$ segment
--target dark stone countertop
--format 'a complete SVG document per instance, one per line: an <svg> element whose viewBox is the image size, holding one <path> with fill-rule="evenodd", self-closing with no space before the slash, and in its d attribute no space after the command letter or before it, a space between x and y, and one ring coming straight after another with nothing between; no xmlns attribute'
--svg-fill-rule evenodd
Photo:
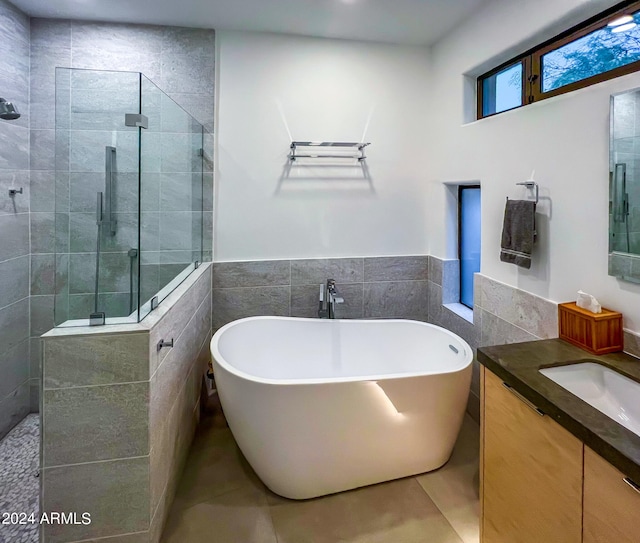
<svg viewBox="0 0 640 543"><path fill-rule="evenodd" d="M640 383L640 359L623 353L615 353L599 356L593 355L559 339L552 339L478 348L478 361L553 419L635 482L640 483L640 436L627 429L540 373L539 369L580 361L598 362Z"/></svg>

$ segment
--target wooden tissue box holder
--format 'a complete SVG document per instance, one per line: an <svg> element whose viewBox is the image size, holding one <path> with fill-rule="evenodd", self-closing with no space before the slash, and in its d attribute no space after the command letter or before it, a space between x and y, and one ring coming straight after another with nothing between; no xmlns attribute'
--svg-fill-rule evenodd
<svg viewBox="0 0 640 543"><path fill-rule="evenodd" d="M564 340L593 354L598 355L622 351L623 344L622 314L603 308L601 313L595 314L577 306L575 302L559 304L559 337Z"/></svg>

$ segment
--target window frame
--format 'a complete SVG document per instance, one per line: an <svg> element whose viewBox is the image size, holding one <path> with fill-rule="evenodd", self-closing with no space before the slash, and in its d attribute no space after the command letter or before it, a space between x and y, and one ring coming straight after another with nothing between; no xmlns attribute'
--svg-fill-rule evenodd
<svg viewBox="0 0 640 543"><path fill-rule="evenodd" d="M477 119L488 118L507 111L511 111L519 108L525 105L526 97L526 83L529 72L527 66L529 61L527 57L520 56L510 60L489 71L477 78ZM483 114L484 90L484 81L508 68L513 67L519 63L522 64L522 79L523 83L522 88L522 95L521 104L522 105L486 115Z"/></svg>
<svg viewBox="0 0 640 543"><path fill-rule="evenodd" d="M458 208L457 219L458 232L457 239L457 254L459 265L459 294L458 292L459 303L472 310L473 310L473 306L469 306L462 301L463 284L462 263L462 231L463 233L462 224L463 223L462 216L462 194L464 190L471 189L479 189L481 195L481 184L473 184L464 184L458 185L458 189L457 208Z"/></svg>
<svg viewBox="0 0 640 543"><path fill-rule="evenodd" d="M570 43L606 26L612 20L623 14L640 11L640 0L628 0L596 15L558 35L480 75L477 79L477 120L487 118L531 104L552 97L570 92L625 75L640 70L640 60L595 75L546 92L542 92L542 57L546 54ZM483 84L484 80L519 62L523 63L522 105L487 115L483 115Z"/></svg>

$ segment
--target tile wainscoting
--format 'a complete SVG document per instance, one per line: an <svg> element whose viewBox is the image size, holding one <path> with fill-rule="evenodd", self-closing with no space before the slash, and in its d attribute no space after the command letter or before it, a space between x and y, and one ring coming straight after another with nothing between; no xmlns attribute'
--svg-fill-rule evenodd
<svg viewBox="0 0 640 543"><path fill-rule="evenodd" d="M88 525L51 525L45 527L41 541L45 543L65 543L106 538L104 542L158 543L199 419L199 404L202 378L208 364L211 333L211 264L203 264L140 324L88 328L57 328L43 338L42 459L42 511L89 512L93 521ZM157 350L158 341L172 339L175 347Z"/></svg>
<svg viewBox="0 0 640 543"><path fill-rule="evenodd" d="M429 292L430 296L429 321L446 328L461 336L475 349L480 346L513 343L558 337L558 316L557 303L505 284L478 273L474 277L474 298L473 323L462 317L449 306L459 301L459 260L443 260L430 256ZM468 405L468 411L475 420L479 421L479 365L474 359L474 370Z"/></svg>
<svg viewBox="0 0 640 543"><path fill-rule="evenodd" d="M556 303L493 280L476 273L473 318L472 323L451 308L459 299L459 262L425 255L409 256L263 261L227 262L214 263L213 278L213 331L229 322L242 317L265 315L317 317L319 286L329 278L335 279L339 290L345 299L345 303L337 306L337 318L404 318L424 321L442 326L461 336L475 349L479 346L557 337L557 307ZM478 365L474 360L474 373L468 408L471 415L478 420Z"/></svg>
<svg viewBox="0 0 640 543"><path fill-rule="evenodd" d="M319 286L329 278L335 279L346 303L337 306L337 318L403 318L419 320L439 325L461 336L474 350L480 346L521 342L558 337L558 311L556 302L505 284L479 273L474 277L474 305L472 322L455 310L459 297L459 261L423 255L385 257L227 262L213 263L213 331L229 322L242 317L266 315L317 317ZM474 359L468 411L475 420L479 422L479 365ZM625 329L625 352L640 357L640 335Z"/></svg>
<svg viewBox="0 0 640 543"><path fill-rule="evenodd" d="M461 336L475 349L480 346L496 345L554 338L558 337L558 303L505 284L478 273L474 276L474 299L473 322L467 320L446 305L455 303L458 299L459 265L458 260L442 260L430 255L429 288L429 322L442 326ZM479 365L474 359L474 371L468 406L469 413L478 421L479 417ZM634 356L640 357L640 335L628 330L624 330L624 351Z"/></svg>
<svg viewBox="0 0 640 543"><path fill-rule="evenodd" d="M428 321L428 280L429 260L427 256L407 256L403 257L355 258L229 262L214 263L213 278L213 322L214 330L236 319L251 316L268 315L302 317L317 317L319 289L329 278L335 279L339 291L346 301L336 307L337 318L401 318Z"/></svg>
<svg viewBox="0 0 640 543"><path fill-rule="evenodd" d="M42 486L44 511L91 511L93 523L88 526L51 526L45 529L43 543L68 543L87 540L158 542L173 499L199 417L200 383L209 358L209 342L213 330L237 318L254 315L316 316L319 285L334 277L347 302L338 308L342 318L408 318L432 322L458 333L474 347L555 337L557 332L557 304L476 273L473 323L457 314L449 304L455 303L459 263L426 256L392 257L215 263L203 265L142 323L129 327L113 326L98 330L57 329L44 338ZM478 416L478 381L475 373L468 408L471 416ZM174 349L157 350L158 341L175 339ZM640 346L640 337L627 332L627 345Z"/></svg>

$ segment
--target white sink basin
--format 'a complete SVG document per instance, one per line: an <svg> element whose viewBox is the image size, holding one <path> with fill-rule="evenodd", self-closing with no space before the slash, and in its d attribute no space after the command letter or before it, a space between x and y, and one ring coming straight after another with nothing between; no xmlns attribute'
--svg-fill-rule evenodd
<svg viewBox="0 0 640 543"><path fill-rule="evenodd" d="M620 424L640 436L640 384L606 367L596 363L586 362L538 370L544 375Z"/></svg>

